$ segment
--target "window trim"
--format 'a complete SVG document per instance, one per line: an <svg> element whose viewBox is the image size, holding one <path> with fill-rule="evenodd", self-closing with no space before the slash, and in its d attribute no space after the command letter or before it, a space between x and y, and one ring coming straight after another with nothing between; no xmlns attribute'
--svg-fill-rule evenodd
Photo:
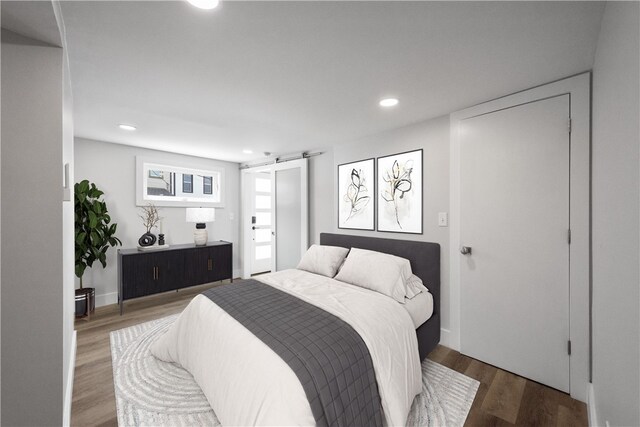
<svg viewBox="0 0 640 427"><path fill-rule="evenodd" d="M152 157L136 156L136 179L135 183L136 189L136 206L143 206L152 203L159 207L203 207L224 208L226 196L226 167L217 165L216 161L192 158L188 161L169 161ZM168 171L172 173L176 195L172 197L158 196L147 194L148 173L149 169ZM179 174L194 175L192 183L192 193L182 193L178 187ZM200 176L212 177L212 194L201 194L200 189Z"/></svg>

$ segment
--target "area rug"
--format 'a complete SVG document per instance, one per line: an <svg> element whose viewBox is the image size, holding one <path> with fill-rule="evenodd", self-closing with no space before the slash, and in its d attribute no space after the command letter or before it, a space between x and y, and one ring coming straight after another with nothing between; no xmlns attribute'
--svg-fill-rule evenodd
<svg viewBox="0 0 640 427"><path fill-rule="evenodd" d="M220 422L194 379L186 370L175 364L160 361L150 354L150 346L177 319L175 315L112 332L110 336L115 394L116 398L118 425L123 426L221 426ZM411 426L463 426L479 386L478 381L429 360L425 360L422 365L422 393L415 398L407 422Z"/></svg>

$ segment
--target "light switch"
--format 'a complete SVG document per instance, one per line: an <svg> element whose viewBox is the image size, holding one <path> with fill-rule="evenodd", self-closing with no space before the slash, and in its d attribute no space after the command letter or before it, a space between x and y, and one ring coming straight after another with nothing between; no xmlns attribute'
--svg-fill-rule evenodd
<svg viewBox="0 0 640 427"><path fill-rule="evenodd" d="M232 212L230 212L229 215L229 220L232 220L232 222L235 218L235 214Z"/></svg>
<svg viewBox="0 0 640 427"><path fill-rule="evenodd" d="M440 212L438 215L438 225L441 227L447 227L448 225L448 213L446 212Z"/></svg>

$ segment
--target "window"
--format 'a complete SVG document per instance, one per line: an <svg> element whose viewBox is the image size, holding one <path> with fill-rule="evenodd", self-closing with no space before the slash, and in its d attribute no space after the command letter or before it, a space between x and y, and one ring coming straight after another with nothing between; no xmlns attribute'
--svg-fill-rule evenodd
<svg viewBox="0 0 640 427"><path fill-rule="evenodd" d="M157 196L175 196L175 173L167 171L151 170L150 169L147 181L147 194Z"/></svg>
<svg viewBox="0 0 640 427"><path fill-rule="evenodd" d="M208 166L207 162L193 162L178 164L152 161L139 156L135 159L137 163L136 186L136 204L140 207L152 202L157 206L192 207L211 207L224 208L224 184L225 170L221 168Z"/></svg>
<svg viewBox="0 0 640 427"><path fill-rule="evenodd" d="M213 190L213 181L211 176L203 176L203 194L208 194L208 195L212 194Z"/></svg>
<svg viewBox="0 0 640 427"><path fill-rule="evenodd" d="M193 193L193 175L191 174L182 174L182 192L185 193Z"/></svg>

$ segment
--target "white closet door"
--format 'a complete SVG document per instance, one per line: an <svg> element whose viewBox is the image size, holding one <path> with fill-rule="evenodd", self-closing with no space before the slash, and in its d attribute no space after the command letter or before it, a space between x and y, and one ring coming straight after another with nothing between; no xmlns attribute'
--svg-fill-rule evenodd
<svg viewBox="0 0 640 427"><path fill-rule="evenodd" d="M302 256L300 244L301 236L301 212L302 208L301 201L301 172L300 168L292 168L294 169L278 170L275 171L276 227L276 271L294 268L297 266Z"/></svg>
<svg viewBox="0 0 640 427"><path fill-rule="evenodd" d="M275 223L274 256L272 268L274 272L296 267L308 247L308 213L307 158L275 164L272 169L273 191L275 203L274 207Z"/></svg>
<svg viewBox="0 0 640 427"><path fill-rule="evenodd" d="M460 130L461 146L460 205L461 245L471 247L471 254L461 254L461 352L467 355L563 391L569 392L569 357L568 353L569 327L569 174L570 170L569 95L562 95L462 120Z"/></svg>

